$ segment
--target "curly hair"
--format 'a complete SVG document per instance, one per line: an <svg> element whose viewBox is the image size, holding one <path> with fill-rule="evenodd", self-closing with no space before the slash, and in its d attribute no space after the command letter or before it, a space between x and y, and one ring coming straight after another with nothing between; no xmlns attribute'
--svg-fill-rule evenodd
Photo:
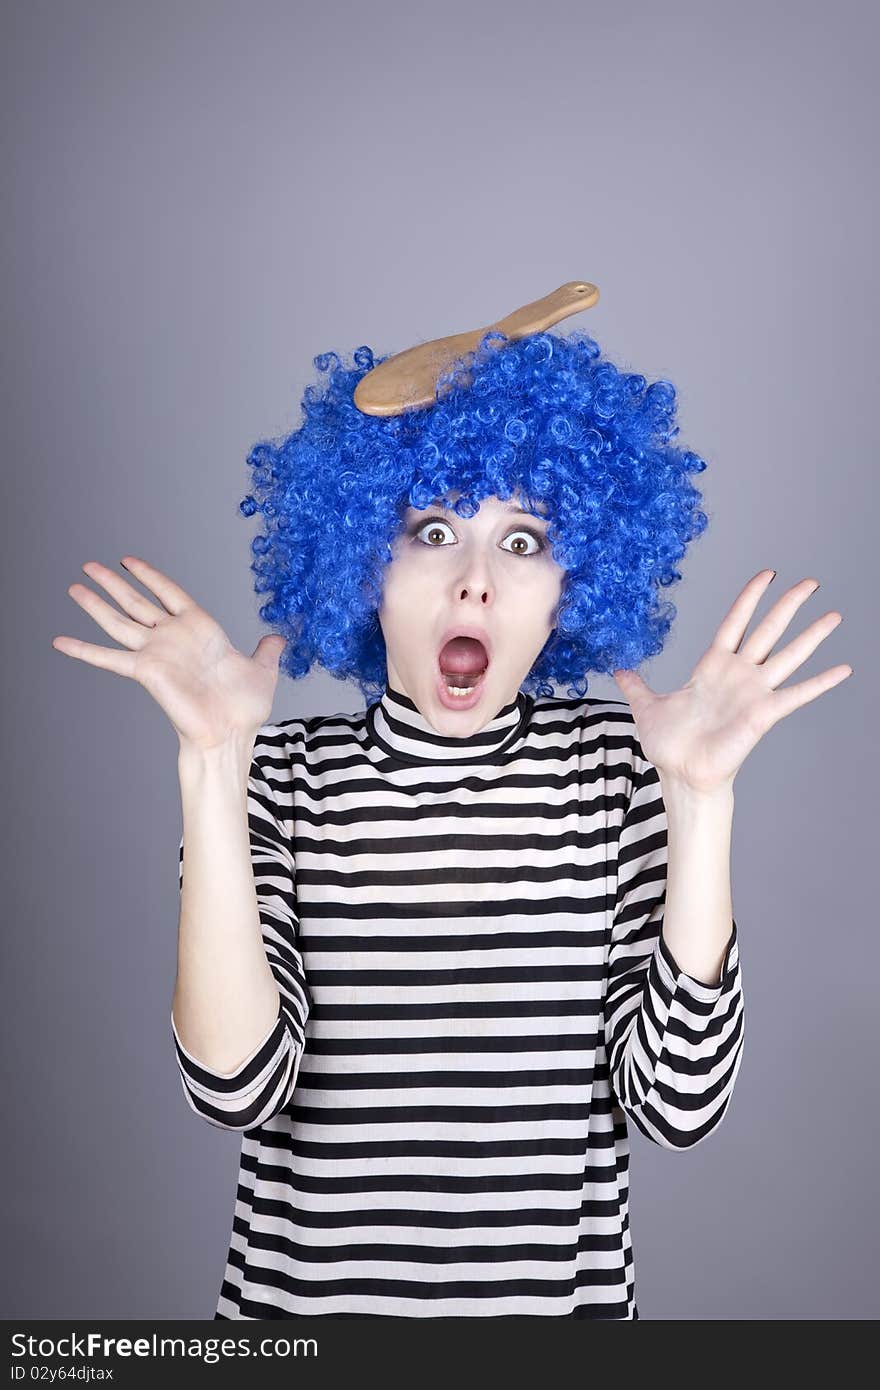
<svg viewBox="0 0 880 1390"><path fill-rule="evenodd" d="M672 383L620 370L584 332L565 337L543 331L512 342L495 329L439 379L433 404L389 417L367 416L353 403L355 385L380 361L366 345L356 349L347 367L333 351L315 356L312 364L327 380L306 388L301 405L304 422L284 439L257 443L246 458L253 472L251 492L238 503L242 516L262 512L266 528L251 541L256 594L269 594L258 615L287 640L279 667L296 680L316 665L358 685L367 703L382 695L387 679L385 645L378 619L385 570L407 509L444 502L460 517L473 516L484 497L517 498L526 511L549 520L547 538L554 558L565 571L556 625L520 688L537 696L554 696L553 684L567 683L570 698L585 696L588 674L633 668L662 650L676 607L657 592L682 578L676 564L709 521L689 475L707 467L699 455L675 446L676 390Z"/></svg>

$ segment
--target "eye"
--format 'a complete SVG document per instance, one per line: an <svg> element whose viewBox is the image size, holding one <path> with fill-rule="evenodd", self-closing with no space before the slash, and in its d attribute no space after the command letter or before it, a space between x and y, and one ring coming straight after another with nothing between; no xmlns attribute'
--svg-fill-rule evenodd
<svg viewBox="0 0 880 1390"><path fill-rule="evenodd" d="M438 548L443 548L443 540L437 541L428 539L422 540L422 536L432 536L441 534L443 530L449 531L455 544L453 528L441 518L435 517L416 525L411 532L424 544ZM546 543L540 535L527 528L518 528L505 536L505 541L522 537L527 537L535 544L532 550L514 549L507 552L519 555L530 556L538 554L546 549Z"/></svg>
<svg viewBox="0 0 880 1390"><path fill-rule="evenodd" d="M543 539L534 532L528 529L521 528L511 534L514 538L527 537L535 543L535 549L524 551L520 549L514 551L515 554L528 555L534 555L539 553L545 549L545 543ZM506 539L510 539L509 535Z"/></svg>
<svg viewBox="0 0 880 1390"><path fill-rule="evenodd" d="M427 532L429 535L438 532L442 527L451 532L452 530L448 523L439 518L432 518L415 528L413 533L421 540L423 532ZM429 540L422 543L437 547L434 541Z"/></svg>

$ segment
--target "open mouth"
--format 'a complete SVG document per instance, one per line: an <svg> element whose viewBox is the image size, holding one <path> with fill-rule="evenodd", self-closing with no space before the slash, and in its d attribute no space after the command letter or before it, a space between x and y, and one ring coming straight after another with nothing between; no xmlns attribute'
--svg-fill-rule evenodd
<svg viewBox="0 0 880 1390"><path fill-rule="evenodd" d="M482 643L476 638L458 636L449 640L439 653L438 664L442 680L448 693L453 699L466 700L471 697L484 677L489 665L488 653Z"/></svg>

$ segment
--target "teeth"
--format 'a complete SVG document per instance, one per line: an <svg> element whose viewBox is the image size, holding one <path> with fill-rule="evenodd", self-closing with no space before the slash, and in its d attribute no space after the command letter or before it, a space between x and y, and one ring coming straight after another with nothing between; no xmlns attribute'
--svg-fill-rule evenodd
<svg viewBox="0 0 880 1390"><path fill-rule="evenodd" d="M471 676L465 674L464 679L470 683L466 685L456 685L454 673L441 672L447 690L453 695L462 698L472 693L481 682L486 673L485 670Z"/></svg>
<svg viewBox="0 0 880 1390"><path fill-rule="evenodd" d="M479 684L482 679L482 673L471 685L462 687L454 684L452 679L444 675L444 680L448 691L455 696L463 697L469 695Z"/></svg>

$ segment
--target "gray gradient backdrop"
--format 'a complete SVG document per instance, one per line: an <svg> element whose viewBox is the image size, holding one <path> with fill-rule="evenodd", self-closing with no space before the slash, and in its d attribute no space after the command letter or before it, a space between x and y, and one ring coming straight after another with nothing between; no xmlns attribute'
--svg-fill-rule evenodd
<svg viewBox="0 0 880 1390"><path fill-rule="evenodd" d="M4 1318L212 1317L230 1231L240 1140L197 1120L180 1093L169 1021L176 960L179 801L175 733L142 688L53 650L56 633L113 644L65 592L87 562L138 553L183 583L249 653L263 632L247 566L254 523L238 516L250 444L293 427L315 353L367 343L381 353L487 322L575 277L597 282L600 304L576 319L617 363L680 388L682 441L708 459L701 481L711 525L686 558L671 640L642 673L660 691L684 682L740 588L765 565L780 572L760 610L806 576L823 582L787 635L834 608L845 620L788 684L846 660L855 675L772 728L736 778L733 867L747 1006L745 1054L732 1105L718 1133L689 1153L671 1154L632 1133L632 1220L639 1308L644 1319L864 1319L878 1316L876 803L877 375L876 17L868 4L447 3L443 6L22 0L4 6L2 80L5 492L3 644L5 1095ZM318 672L299 684L282 677L272 717L362 709L359 691ZM622 698L605 677L589 693Z"/></svg>

